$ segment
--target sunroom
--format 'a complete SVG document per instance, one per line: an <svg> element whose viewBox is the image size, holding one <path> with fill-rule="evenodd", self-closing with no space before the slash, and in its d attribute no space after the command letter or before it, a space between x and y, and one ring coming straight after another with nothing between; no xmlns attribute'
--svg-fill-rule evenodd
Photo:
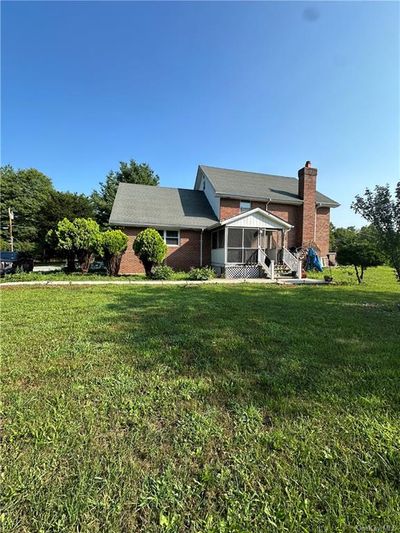
<svg viewBox="0 0 400 533"><path fill-rule="evenodd" d="M284 263L290 272L297 276L301 276L301 262L286 249L287 233L293 226L273 214L259 208L255 208L219 223L211 228L211 264L218 274L224 274L228 279L266 277L272 279L276 278L276 268L279 263Z"/></svg>

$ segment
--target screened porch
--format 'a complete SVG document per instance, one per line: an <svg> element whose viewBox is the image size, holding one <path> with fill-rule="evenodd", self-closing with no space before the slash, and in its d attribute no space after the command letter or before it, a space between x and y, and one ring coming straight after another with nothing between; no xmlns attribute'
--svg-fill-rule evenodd
<svg viewBox="0 0 400 533"><path fill-rule="evenodd" d="M266 212L262 211L239 215L223 223L218 227L211 231L211 264L219 273L231 278L245 278L266 277L274 279L276 265L283 263L289 264L290 272L300 272L298 261L285 247L287 240L287 232L292 228L289 224ZM250 225L257 222L256 226Z"/></svg>

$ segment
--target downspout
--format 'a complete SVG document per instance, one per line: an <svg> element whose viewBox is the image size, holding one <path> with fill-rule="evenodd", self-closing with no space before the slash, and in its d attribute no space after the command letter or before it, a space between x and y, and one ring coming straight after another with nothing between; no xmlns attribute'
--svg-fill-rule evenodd
<svg viewBox="0 0 400 533"><path fill-rule="evenodd" d="M200 240L200 267L204 266L203 265L203 236L204 228L201 229Z"/></svg>

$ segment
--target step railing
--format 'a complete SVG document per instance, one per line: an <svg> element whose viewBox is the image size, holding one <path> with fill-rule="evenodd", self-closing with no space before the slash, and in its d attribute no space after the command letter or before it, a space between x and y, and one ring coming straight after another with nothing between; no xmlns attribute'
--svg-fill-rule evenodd
<svg viewBox="0 0 400 533"><path fill-rule="evenodd" d="M274 280L275 276L275 273L274 260L270 260L266 253L265 252L260 246L258 249L258 261L259 265L271 280ZM267 259L269 262L269 266L266 261Z"/></svg>
<svg viewBox="0 0 400 533"><path fill-rule="evenodd" d="M301 260L296 257L288 250L286 248L282 248L282 259L283 263L287 265L291 270L291 271L296 273L296 276L301 280L302 264Z"/></svg>

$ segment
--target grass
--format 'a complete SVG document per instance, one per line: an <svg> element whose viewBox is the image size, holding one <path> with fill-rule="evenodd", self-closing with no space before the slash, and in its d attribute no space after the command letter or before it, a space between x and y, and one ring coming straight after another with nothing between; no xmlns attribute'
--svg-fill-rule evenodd
<svg viewBox="0 0 400 533"><path fill-rule="evenodd" d="M255 285L58 287L2 288L3 325L2 329L4 422L3 431L2 525L4 532L100 532L162 531L221 532L400 531L400 399L399 395L400 291L389 268L368 269L364 285L280 287Z"/></svg>
<svg viewBox="0 0 400 533"><path fill-rule="evenodd" d="M10 274L0 278L0 283L28 281L107 281L111 280L114 281L122 280L141 281L148 279L145 274L123 275L115 277L111 277L104 274L91 273L83 274L79 272L73 273L67 273L59 271L54 271L52 272L34 272ZM188 279L189 274L186 272L175 271L172 280L184 280Z"/></svg>

